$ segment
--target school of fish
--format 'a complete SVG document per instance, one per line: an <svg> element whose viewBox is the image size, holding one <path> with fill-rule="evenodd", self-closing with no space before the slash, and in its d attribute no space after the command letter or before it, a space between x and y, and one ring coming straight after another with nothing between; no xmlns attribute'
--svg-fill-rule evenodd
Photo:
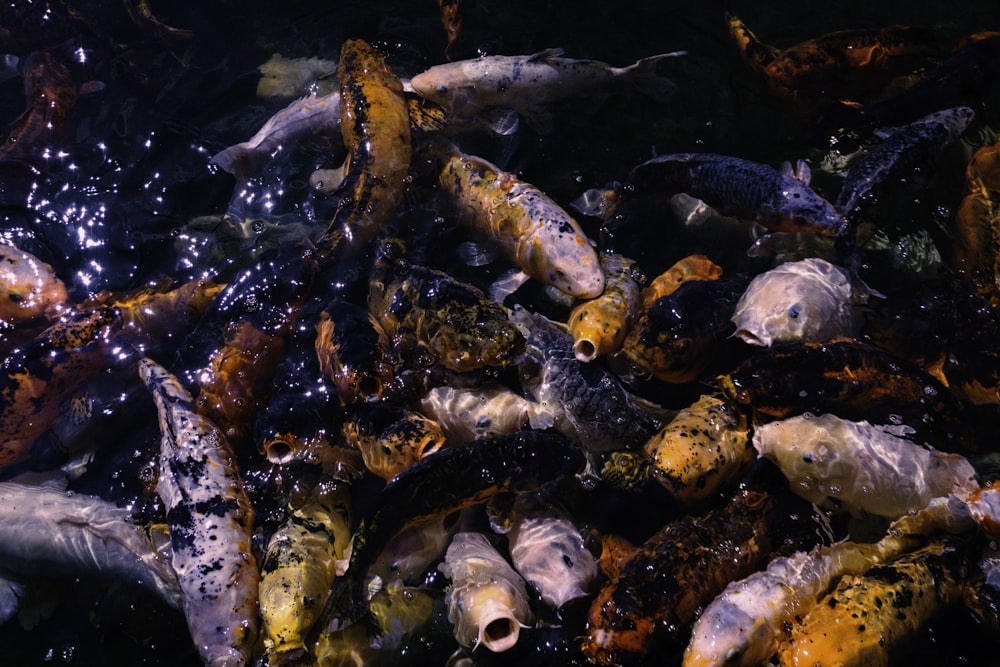
<svg viewBox="0 0 1000 667"><path fill-rule="evenodd" d="M991 643L1000 642L1000 489L995 432L1000 423L1000 189L995 99L977 94L996 32L943 37L935 30L900 25L832 32L782 49L764 42L738 15L719 11L717 27L747 83L804 122L848 126L858 151L846 157L828 146L774 163L677 144L568 193L538 184L558 181L510 158L517 137L546 138L574 109L599 100L615 113L639 99L669 116L679 74L696 53L668 48L620 66L569 56L570 47L451 60L474 9L439 0L440 20L448 40L440 59L405 69L389 42L353 36L315 58L274 56L260 67L259 97L275 109L249 138L204 156L204 168L233 191L225 210L189 223L163 246L208 238L201 277L90 291L7 235L0 238L0 628L28 627L57 592L49 580L111 582L183 625L188 659L210 667L417 664L788 666L909 664L911 644L948 613L965 615ZM7 55L0 77L24 79L25 104L0 151L2 174L43 174L73 126L74 108L100 94L101 83L80 81L48 50ZM320 204L294 221L252 219L253 187L307 154L297 180ZM918 196L923 187L947 188L954 204L916 232L892 239L895 196ZM115 448L130 449L136 479L112 482L132 495L103 498L90 481ZM128 20L172 50L195 33L162 23L144 1L126 5ZM105 423L142 433L143 445L103 431ZM74 30L89 25L82 14L65 11Z"/></svg>

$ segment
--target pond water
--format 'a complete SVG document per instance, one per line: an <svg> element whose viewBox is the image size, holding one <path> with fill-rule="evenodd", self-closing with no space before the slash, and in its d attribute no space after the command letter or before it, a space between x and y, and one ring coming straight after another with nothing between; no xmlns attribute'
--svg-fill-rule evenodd
<svg viewBox="0 0 1000 667"><path fill-rule="evenodd" d="M947 105L970 104L977 114L964 139L902 182L888 185L866 216L899 251L859 267L864 277L879 291L940 265L927 245L907 244L925 238L947 258L950 221L963 192L965 164L976 147L995 142L1000 115L995 63L987 81L968 86L960 99L919 101L890 111L874 125L847 116L799 114L750 74L726 28L725 11L738 15L764 41L780 49L835 30L905 25L931 28L946 45L981 31L1000 30L1000 3L976 0L951 5L922 1L848 2L653 1L464 0L456 3L463 21L451 45L433 0L269 1L204 0L194 9L192 3L163 0L138 3L133 0L3 0L0 10L0 52L25 61L33 52L46 51L67 67L79 94L40 158L0 160L0 241L23 249L52 265L76 303L100 291L126 291L169 278L177 283L204 276L226 281L245 266L255 246L281 243L283 229L324 228L337 203L309 185L313 170L336 167L346 156L342 145L316 137L282 149L242 184L209 161L218 151L247 139L293 98L259 96L260 67L275 55L336 61L343 41L359 37L381 49L395 72L406 79L438 63L489 54L528 54L559 47L567 56L624 66L654 54L685 50L686 55L662 62L657 71L677 84L668 99L655 99L631 88L555 103L539 126L522 119L512 133L497 134L481 123L455 131L451 138L467 152L485 157L567 205L586 190L624 180L634 166L657 155L680 152L720 153L771 165L805 160L812 166L812 188L833 201L843 176L829 165L869 142L874 126L900 126ZM81 580L48 584L37 593L55 606L29 630L13 619L0 627L0 663L12 665L72 664L199 665L181 616L135 590ZM86 436L99 452L74 488L132 506L148 519L161 508L145 494L142 478L157 450L159 435L152 404L139 384L114 373L99 390L101 415ZM657 221L671 214L659 210L637 212L637 220L602 235L593 219L583 223L603 247L627 254L652 276L691 252L705 252L729 271L760 268L746 256L749 228L721 227L707 233L678 233ZM502 262L472 268L448 250L466 239L452 224L438 230L419 182L404 199L416 257L484 288L506 268ZM982 664L994 648L962 613L954 613L921 634L910 664ZM546 629L531 639L535 646L497 657L476 651L476 664L553 664L582 662L565 637ZM639 540L671 518L655 491L643 500L600 509L608 519L639 515L628 531ZM14 122L29 104L19 73L0 80L0 127ZM454 647L438 637L412 649L399 662L443 661ZM516 297L557 317L566 310L530 284ZM222 218L227 212L236 219L259 220L259 234L238 237ZM661 393L675 410L699 390L690 387ZM250 464L251 487L269 488L266 466ZM48 452L32 463L61 462L65 455ZM306 83L322 88L334 84L322 73ZM173 362L174 348L161 361Z"/></svg>

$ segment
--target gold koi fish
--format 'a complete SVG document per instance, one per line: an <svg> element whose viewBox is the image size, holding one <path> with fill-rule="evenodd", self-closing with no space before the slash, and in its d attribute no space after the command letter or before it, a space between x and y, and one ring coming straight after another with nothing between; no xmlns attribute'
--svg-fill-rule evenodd
<svg viewBox="0 0 1000 667"><path fill-rule="evenodd" d="M173 562L183 596L182 605L192 639L206 665L217 667L241 667L249 663L258 629L259 570L251 547L254 513L235 463L235 457L223 433L206 418L198 414L190 393L164 368L148 358L139 361L139 374L152 394L158 410L161 432L160 469L156 489L166 508Z"/></svg>
<svg viewBox="0 0 1000 667"><path fill-rule="evenodd" d="M464 222L499 246L507 258L517 264L525 274L575 297L589 299L599 296L604 289L605 279L595 250L579 225L568 213L536 187L478 157L457 153L449 157L439 176L439 183L453 198Z"/></svg>
<svg viewBox="0 0 1000 667"><path fill-rule="evenodd" d="M605 287L600 296L583 302L574 307L569 316L567 325L574 338L573 350L579 361L590 361L599 356L610 354L620 349L631 326L640 302L641 276L637 275L637 268L633 260L615 253L601 254L600 263L605 279Z"/></svg>
<svg viewBox="0 0 1000 667"><path fill-rule="evenodd" d="M0 243L0 330L5 332L21 324L39 318L50 320L63 310L69 308L68 294L64 283L55 273L52 267L31 254L8 244Z"/></svg>
<svg viewBox="0 0 1000 667"><path fill-rule="evenodd" d="M401 82L378 51L362 40L350 39L343 44L338 65L341 99L341 130L349 152L346 176L334 195L341 201L326 232L317 242L317 256L321 264L327 264L338 258L355 252L375 235L394 210L401 197L411 157L409 113Z"/></svg>

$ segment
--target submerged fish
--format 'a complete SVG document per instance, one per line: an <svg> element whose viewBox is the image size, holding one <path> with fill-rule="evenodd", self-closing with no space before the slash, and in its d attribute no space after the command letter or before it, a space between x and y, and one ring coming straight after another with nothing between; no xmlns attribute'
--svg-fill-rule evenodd
<svg viewBox="0 0 1000 667"><path fill-rule="evenodd" d="M270 538L261 567L260 592L260 609L263 641L266 653L283 659L301 657L306 648L305 639L322 611L334 580L338 573L338 561L344 559L350 538L350 497L348 484L322 483L314 488L307 501L300 507L296 507Z"/></svg>
<svg viewBox="0 0 1000 667"><path fill-rule="evenodd" d="M787 640L778 650L779 664L786 667L860 666L885 667L898 656L906 653L906 643L928 624L932 618L961 599L971 554L966 544L956 538L945 536L920 549L868 570L864 574L844 576L833 590L824 597L793 627Z"/></svg>
<svg viewBox="0 0 1000 667"><path fill-rule="evenodd" d="M656 75L655 69L662 61L683 55L684 52L665 53L644 58L627 67L613 67L603 62L563 58L563 49L547 49L528 56L484 56L474 59L436 65L414 76L411 81L412 88L425 97L444 107L459 118L468 118L490 108L507 108L516 110L531 124L540 129L547 127L548 106L556 101L589 92L600 92L600 87L621 82L632 82L655 98L668 99L674 88L673 81Z"/></svg>
<svg viewBox="0 0 1000 667"><path fill-rule="evenodd" d="M738 490L726 505L697 516L687 515L669 523L626 557L619 570L591 602L582 649L589 661L603 665L632 664L660 651L677 651L684 645L691 627L702 609L734 579L746 576L766 564L778 548L807 548L815 543L816 536L808 505L789 493L774 467L765 462Z"/></svg>
<svg viewBox="0 0 1000 667"><path fill-rule="evenodd" d="M500 247L507 258L514 262L529 276L578 298L593 298L600 295L606 283L596 252L577 222L557 204L536 187L478 157L458 153L450 156L439 176L439 184L455 200L462 220Z"/></svg>
<svg viewBox="0 0 1000 667"><path fill-rule="evenodd" d="M439 570L452 581L446 591L446 600L456 639L460 645L471 648L481 645L496 653L507 651L516 644L522 627L529 627L535 620L529 605L525 582L482 533L460 532L454 536Z"/></svg>
<svg viewBox="0 0 1000 667"><path fill-rule="evenodd" d="M551 482L583 471L585 457L579 447L559 434L539 431L522 431L515 434L480 439L468 444L445 448L425 458L400 474L380 493L362 521L355 536L346 581L339 594L335 591L323 617L324 622L339 612L359 619L367 608L366 591L368 571L391 537L408 524L429 521L457 510L480 503L500 493L516 493L536 490ZM349 609L344 598L345 593L350 598Z"/></svg>
<svg viewBox="0 0 1000 667"><path fill-rule="evenodd" d="M397 349L407 361L423 365L439 363L452 370L462 372L489 366L504 366L512 363L523 350L524 338L508 317L502 306L489 298L474 286L457 280L444 272L406 262L399 250L388 246L378 259L370 279L368 303L370 311Z"/></svg>
<svg viewBox="0 0 1000 667"><path fill-rule="evenodd" d="M829 414L816 416L807 414L759 425L753 435L753 445L760 454L774 460L788 478L794 491L808 500L822 506L829 506L858 515L869 513L893 519L925 506L932 498L978 488L976 471L964 456L930 450L908 440L891 427L873 425L865 421L854 422Z"/></svg>
<svg viewBox="0 0 1000 667"><path fill-rule="evenodd" d="M956 212L952 228L955 236L952 253L955 268L962 275L988 300L995 310L1000 307L1000 239L998 232L1000 228L1000 142L978 148L967 164L965 178L965 195Z"/></svg>
<svg viewBox="0 0 1000 667"><path fill-rule="evenodd" d="M529 311L518 305L512 312L512 318L523 331L527 341L527 355L518 365L523 388L538 402L554 412L556 429L575 439L591 453L634 448L645 442L661 425L660 417L627 391L615 375L602 365L578 361L574 352L572 336L543 316Z"/></svg>
<svg viewBox="0 0 1000 667"><path fill-rule="evenodd" d="M480 386L467 387L443 386L431 388L420 401L419 409L439 423L450 444L457 444L472 441L476 438L517 432L529 424L536 428L543 428L552 424L552 410L534 402L498 383L490 383Z"/></svg>
<svg viewBox="0 0 1000 667"><path fill-rule="evenodd" d="M929 164L934 157L960 137L976 116L971 108L963 106L935 112L891 132L883 141L850 164L835 203L836 209L849 219L854 215L854 211L866 197L884 182L892 181L916 167Z"/></svg>
<svg viewBox="0 0 1000 667"><path fill-rule="evenodd" d="M732 318L736 328L735 335L752 345L768 346L775 342L788 342L794 340L819 341L854 335L861 322L855 314L855 307L866 303L869 291L856 284L845 269L818 258L808 258L797 262L788 262L757 276L752 280L736 305Z"/></svg>
<svg viewBox="0 0 1000 667"><path fill-rule="evenodd" d="M5 571L44 576L96 576L112 580L121 580L148 588L173 607L180 608L182 594L170 560L158 554L143 527L132 522L131 512L95 496L64 491L46 486L35 486L3 481L0 485L0 553Z"/></svg>
<svg viewBox="0 0 1000 667"><path fill-rule="evenodd" d="M48 321L70 306L66 286L49 264L41 261L32 254L5 243L0 243L0 329L6 336L13 333L12 329L37 319Z"/></svg>
<svg viewBox="0 0 1000 667"><path fill-rule="evenodd" d="M509 552L513 566L530 586L537 591L543 602L558 613L569 603L589 594L597 575L597 559L586 547L584 537L566 510L556 502L538 494L525 494L515 499L508 540Z"/></svg>
<svg viewBox="0 0 1000 667"><path fill-rule="evenodd" d="M401 82L378 51L362 39L349 39L342 44L338 72L341 89L341 129L348 152L346 176L334 195L340 203L325 233L316 243L316 255L321 264L328 265L344 257L359 251L361 246L371 240L393 212L402 195L411 156L409 113Z"/></svg>
<svg viewBox="0 0 1000 667"><path fill-rule="evenodd" d="M35 338L16 348L0 361L0 469L25 456L34 442L52 425L59 413L61 403L77 388L104 369L112 358L114 334L121 326L120 313L115 309L103 307L88 310L67 312Z"/></svg>
<svg viewBox="0 0 1000 667"><path fill-rule="evenodd" d="M605 277L603 292L598 297L578 303L569 314L567 325L574 338L574 352L580 361L590 361L597 357L613 353L620 349L632 325L635 314L639 307L641 286L638 280L638 270L633 260L615 253L603 253L600 258L600 264Z"/></svg>
<svg viewBox="0 0 1000 667"><path fill-rule="evenodd" d="M775 653L796 618L805 615L836 580L845 575L862 573L872 567L894 559L920 545L923 537L938 529L958 534L970 530L974 525L961 500L953 497L939 497L917 512L903 517L892 524L884 538L873 544L844 541L832 545L773 559L766 568L743 579L732 581L704 610L694 625L690 642L684 652L683 667L755 667L764 663Z"/></svg>
<svg viewBox="0 0 1000 667"><path fill-rule="evenodd" d="M844 217L833 205L810 188L808 183L790 174L790 170L780 171L764 164L725 155L698 153L679 153L659 156L635 167L628 178L637 195L657 194L670 195L682 192L702 200L721 214L758 222L772 232L809 232L832 236L837 235L845 225Z"/></svg>
<svg viewBox="0 0 1000 667"><path fill-rule="evenodd" d="M653 477L676 498L688 505L710 498L741 475L749 466L755 457L750 441L747 418L741 409L721 396L703 395L693 404L680 410L671 421L645 444L644 450L650 461L650 471Z"/></svg>
<svg viewBox="0 0 1000 667"><path fill-rule="evenodd" d="M438 450L444 443L445 437L441 429L435 421L421 414L398 406L378 403L358 406L344 424L342 430L344 441L360 449L366 469L374 475L388 481L427 456Z"/></svg>
<svg viewBox="0 0 1000 667"><path fill-rule="evenodd" d="M157 491L166 509L173 563L183 596L182 605L192 639L206 665L214 667L240 667L249 663L258 629L259 570L251 547L254 512L235 463L235 457L223 433L207 419L197 412L191 395L168 371L147 357L139 361L139 373L152 395L157 407L161 429L161 445Z"/></svg>

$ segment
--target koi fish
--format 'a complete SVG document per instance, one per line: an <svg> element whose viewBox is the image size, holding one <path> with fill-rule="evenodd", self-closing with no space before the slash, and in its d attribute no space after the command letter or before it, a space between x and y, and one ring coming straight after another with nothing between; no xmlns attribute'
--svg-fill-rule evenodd
<svg viewBox="0 0 1000 667"><path fill-rule="evenodd" d="M778 651L779 664L788 667L879 665L886 667L894 656L904 652L906 643L937 614L961 600L965 579L965 571L970 564L969 551L957 538L945 536L916 551L901 556L896 560L871 568L861 575L843 576L833 590L824 597L805 615L800 623L795 623L788 638Z"/></svg>
<svg viewBox="0 0 1000 667"><path fill-rule="evenodd" d="M23 65L25 98L29 101L27 109L11 123L11 129L7 138L0 146L0 161L23 161L43 168L49 156L49 145L57 140L60 133L66 130L67 123L77 100L77 87L68 69L51 54L43 51L37 51L28 56Z"/></svg>
<svg viewBox="0 0 1000 667"><path fill-rule="evenodd" d="M653 477L678 500L689 505L708 499L742 474L755 458L754 450L750 443L749 430L746 417L738 407L722 397L704 394L693 404L680 410L671 421L645 444L644 450L650 461L650 471Z"/></svg>
<svg viewBox="0 0 1000 667"><path fill-rule="evenodd" d="M832 545L773 559L765 569L728 584L723 592L706 607L696 622L682 661L683 667L748 667L763 664L775 653L796 618L805 615L836 580L845 575L859 574L874 566L890 561L920 545L921 537L939 529L958 534L970 530L974 524L962 501L954 496L937 497L919 511L896 520L882 539L873 544L845 541Z"/></svg>
<svg viewBox="0 0 1000 667"><path fill-rule="evenodd" d="M613 253L603 253L599 259L605 279L604 291L597 297L577 304L569 314L567 325L574 338L574 353L579 361L590 361L599 356L606 355L620 349L631 326L640 302L640 284L637 278L637 268L634 261L621 255Z"/></svg>
<svg viewBox="0 0 1000 667"><path fill-rule="evenodd" d="M166 369L147 358L139 360L139 373L152 395L158 411L161 431L160 469L156 489L166 508L173 562L183 597L182 605L192 639L205 664L214 667L239 667L249 663L258 628L259 571L251 546L254 512L235 464L235 457L223 433L197 411L190 393Z"/></svg>
<svg viewBox="0 0 1000 667"><path fill-rule="evenodd" d="M854 214L855 208L881 184L895 179L921 165L930 163L931 159L957 140L964 132L976 116L970 107L961 106L932 113L890 133L882 142L856 159L849 166L835 204L836 209L850 220Z"/></svg>
<svg viewBox="0 0 1000 667"><path fill-rule="evenodd" d="M754 430L753 445L759 454L776 462L789 480L795 492L818 505L832 507L858 515L866 513L895 518L924 506L933 498L955 492L970 491L979 487L976 471L965 457L924 448L901 436L900 430L887 426L876 426L864 421L854 422L829 414L817 416L806 414L760 425Z"/></svg>
<svg viewBox="0 0 1000 667"><path fill-rule="evenodd" d="M522 431L515 434L480 439L465 445L445 448L423 459L395 477L380 494L365 516L356 532L346 579L331 596L320 624L326 623L338 610L356 618L364 617L367 607L365 592L369 570L391 537L408 524L421 523L482 502L500 493L516 493L536 490L551 482L582 471L585 463L583 451L560 434L537 431ZM350 599L349 608L344 606L346 594Z"/></svg>
<svg viewBox="0 0 1000 667"><path fill-rule="evenodd" d="M441 386L432 388L420 400L419 409L438 423L450 444L459 444L471 441L477 438L517 432L529 424L534 428L546 428L553 423L552 411L497 383L489 383L484 385L469 387Z"/></svg>
<svg viewBox="0 0 1000 667"><path fill-rule="evenodd" d="M61 312L71 307L65 284L55 273L52 267L31 254L12 245L0 243L0 329L6 333L19 326L36 319L51 320Z"/></svg>
<svg viewBox="0 0 1000 667"><path fill-rule="evenodd" d="M59 413L61 403L78 387L105 368L111 356L113 335L122 325L119 312L111 308L98 308L88 310L67 312L38 336L15 349L0 361L0 469L27 455L31 445L50 427Z"/></svg>
<svg viewBox="0 0 1000 667"><path fill-rule="evenodd" d="M1000 142L980 148L974 153L966 168L965 194L955 214L953 229L955 237L952 254L954 266L990 303L995 308L1000 307L1000 264L996 231L1000 225Z"/></svg>
<svg viewBox="0 0 1000 667"><path fill-rule="evenodd" d="M460 645L471 648L481 645L496 653L507 651L516 644L522 627L531 627L535 619L530 609L525 581L481 533L461 532L455 535L439 568L452 582L446 590L446 600L449 612L449 621L453 624L455 637Z"/></svg>
<svg viewBox="0 0 1000 667"><path fill-rule="evenodd" d="M435 421L419 413L396 406L380 404L358 406L350 417L344 423L342 431L344 441L360 448L365 467L370 473L387 481L393 478L425 457L435 452L444 444L445 436Z"/></svg>
<svg viewBox="0 0 1000 667"><path fill-rule="evenodd" d="M368 307L395 348L408 360L424 365L439 363L454 371L463 372L487 366L507 366L520 354L524 346L524 337L509 319L502 306L489 298L473 285L456 280L446 273L404 261L400 249L390 243L377 261L370 280Z"/></svg>
<svg viewBox="0 0 1000 667"><path fill-rule="evenodd" d="M603 665L619 665L637 661L659 650L676 651L682 647L699 612L734 579L747 576L766 564L786 539L792 549L807 548L816 542L808 504L789 493L778 472L769 462L755 469L726 505L699 515L686 515L666 525L625 558L616 574L591 602L582 649L589 661Z"/></svg>
<svg viewBox="0 0 1000 667"><path fill-rule="evenodd" d="M689 280L684 282L673 292L656 300L645 310L640 310L619 354L627 359L643 374L666 382L681 383L693 381L726 356L730 350L726 350L734 328L731 319L736 304L746 288L749 278L741 273L734 276L712 280Z"/></svg>
<svg viewBox="0 0 1000 667"><path fill-rule="evenodd" d="M557 503L536 494L525 494L516 498L512 511L511 527L508 536L508 547L511 561L515 569L533 589L537 591L543 602L559 614L567 604L589 594L597 574L597 558L586 548L584 538L567 511Z"/></svg>
<svg viewBox="0 0 1000 667"><path fill-rule="evenodd" d="M32 575L96 576L138 584L150 590L172 607L181 609L181 590L169 557L163 557L157 553L145 529L132 521L130 512L98 497L44 486L35 486L3 481L0 485L0 550L6 571Z"/></svg>
<svg viewBox="0 0 1000 667"><path fill-rule="evenodd" d="M665 271L652 279L649 284L641 292L641 298L640 311L646 311L657 299L670 295L683 283L689 280L701 280L705 281L718 279L723 273L722 269L703 254L693 254L678 260Z"/></svg>
<svg viewBox="0 0 1000 667"><path fill-rule="evenodd" d="M664 61L687 54L682 51L661 54L644 58L627 67L613 67L603 62L562 58L563 49L547 49L528 56L488 56L433 66L413 77L410 83L415 91L445 108L458 118L470 118L490 108L512 108L542 132L549 125L546 119L548 107L558 100L576 96L618 83L632 83L655 99L668 100L675 87L671 80L656 75L656 67Z"/></svg>
<svg viewBox="0 0 1000 667"><path fill-rule="evenodd" d="M325 233L316 243L316 255L320 264L327 265L354 252L373 238L392 213L401 197L411 157L410 134L410 120L401 82L378 51L362 40L349 38L342 46L338 68L341 97L341 129L348 152L348 168L344 179L334 195L341 202Z"/></svg>
<svg viewBox="0 0 1000 667"><path fill-rule="evenodd" d="M287 58L275 52L269 59L257 68L261 75L256 90L258 97L265 98L281 97L286 98L299 97L307 93L321 98L338 91L338 65L336 61L317 58Z"/></svg>
<svg viewBox="0 0 1000 667"><path fill-rule="evenodd" d="M856 333L860 323L855 316L855 306L866 304L870 291L852 281L847 270L818 258L809 258L795 262L788 262L754 277L737 303L731 319L736 327L735 335L750 344L767 347L773 343L797 340L819 341L851 336Z"/></svg>
<svg viewBox="0 0 1000 667"><path fill-rule="evenodd" d="M456 152L448 158L439 176L439 184L455 201L461 220L499 246L506 257L518 265L524 273L571 296L588 299L598 297L604 289L605 279L595 250L577 222L557 204L537 188L481 158Z"/></svg>
<svg viewBox="0 0 1000 667"><path fill-rule="evenodd" d="M522 387L539 404L550 406L555 412L555 428L574 439L590 452L602 452L627 449L641 445L660 428L662 423L658 415L625 389L611 371L600 365L579 361L573 352L573 337L544 316L529 311L518 305L513 309L511 317L524 333L527 343L527 355L518 365Z"/></svg>
<svg viewBox="0 0 1000 667"><path fill-rule="evenodd" d="M320 482L303 505L294 509L269 540L261 567L261 577L259 586L261 625L264 646L267 654L285 659L301 656L306 650L305 638L311 630L323 608L335 577L344 572L338 572L338 561L344 560L350 537L350 497L348 484Z"/></svg>
<svg viewBox="0 0 1000 667"><path fill-rule="evenodd" d="M637 195L650 194L672 195L682 192L703 201L722 215L755 221L773 232L808 232L835 237L846 224L842 215L832 204L812 190L801 174L796 178L788 169L781 171L767 165L724 155L696 153L679 153L660 156L634 167L628 179Z"/></svg>
<svg viewBox="0 0 1000 667"><path fill-rule="evenodd" d="M389 352L390 342L381 326L366 307L357 305L342 299L333 299L321 312L316 328L315 351L323 374L335 387L342 403L347 404L377 400L387 392L393 378L393 366Z"/></svg>

